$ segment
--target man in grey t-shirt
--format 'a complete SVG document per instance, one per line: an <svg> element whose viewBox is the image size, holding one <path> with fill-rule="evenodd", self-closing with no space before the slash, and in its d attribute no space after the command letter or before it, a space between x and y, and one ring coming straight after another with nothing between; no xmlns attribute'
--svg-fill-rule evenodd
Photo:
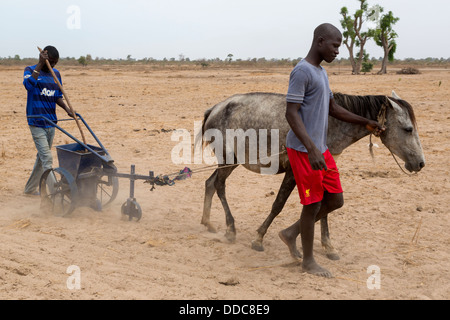
<svg viewBox="0 0 450 320"><path fill-rule="evenodd" d="M326 144L329 115L340 120L365 126L369 131L383 131L382 126L376 122L354 114L336 104L330 89L326 71L319 65L324 61L330 63L337 57L342 40L342 34L337 28L330 24L322 24L315 29L313 42L307 57L292 70L287 98L286 118L292 130L287 135L287 149L291 167L293 171L303 208L300 219L290 227L280 232L279 236L288 247L293 257L302 257L296 246L296 238L301 234L303 253L302 267L305 272L324 277L333 277L330 272L316 263L313 256L314 226L315 222L326 216L331 212L343 206L343 193L337 168Z"/></svg>
<svg viewBox="0 0 450 320"><path fill-rule="evenodd" d="M286 102L303 105L298 111L307 131L316 146L322 154L328 149L327 144L327 133L328 127L329 105L330 101L333 97L329 84L328 77L325 69L320 66L316 67L306 60L301 60L291 73L289 87ZM309 152L303 144L296 136L292 130L288 133L287 140L287 147L302 152Z"/></svg>

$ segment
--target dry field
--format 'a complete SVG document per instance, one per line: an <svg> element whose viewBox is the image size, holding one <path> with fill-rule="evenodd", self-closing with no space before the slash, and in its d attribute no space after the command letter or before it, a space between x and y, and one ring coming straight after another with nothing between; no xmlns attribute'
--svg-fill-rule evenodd
<svg viewBox="0 0 450 320"><path fill-rule="evenodd" d="M100 212L87 208L79 208L66 218L55 217L40 211L40 199L23 195L23 188L32 168L36 153L25 118L26 91L22 85L23 67L0 67L1 100L0 105L1 130L0 141L0 299L214 299L270 299L448 299L450 295L449 204L450 181L447 154L450 150L449 123L450 71L446 69L422 69L421 75L398 75L393 72L385 76L370 75L352 76L343 67L328 69L332 90L350 94L390 94L392 90L414 106L426 159L426 167L417 175L408 176L401 172L385 147L376 138L375 160L370 157L367 138L348 148L338 161L347 204L330 217L330 230L334 245L341 255L341 261L328 261L320 245L320 227L316 228L315 256L318 262L334 273L334 279L324 279L302 273L298 262L293 261L277 233L297 220L301 210L296 189L266 235L264 252L253 251L250 245L256 230L269 212L283 176L259 176L239 167L228 179L227 197L236 221L237 241L232 245L224 238L225 220L220 201L214 197L212 219L218 229L216 234L209 233L200 223L205 180L213 171L202 172L172 186L161 186L150 192L148 183L136 182L136 197L144 212L140 223L123 220L119 209L129 196L129 181L121 178L119 195L112 205ZM133 163L140 175L152 170L157 174L168 174L184 168L171 162L171 150L176 144L171 138L172 130L184 128L194 133L194 121L201 121L205 110L232 94L248 92L286 92L290 69L152 69L148 67L64 67L60 68L65 88L74 107L84 117L111 154L120 172L128 173ZM81 271L81 290L68 290L66 283L68 278L67 267L77 265ZM368 290L368 267L373 265L380 267L381 281L379 290ZM54 145L73 143L68 137L57 131ZM77 137L78 131L73 123L64 123L65 127ZM193 170L204 165L187 165Z"/></svg>

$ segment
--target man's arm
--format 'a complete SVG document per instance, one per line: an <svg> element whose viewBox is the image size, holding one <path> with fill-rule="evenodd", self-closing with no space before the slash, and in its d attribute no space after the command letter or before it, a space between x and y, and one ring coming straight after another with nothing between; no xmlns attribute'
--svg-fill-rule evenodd
<svg viewBox="0 0 450 320"><path fill-rule="evenodd" d="M328 170L323 155L315 145L311 139L307 132L304 124L298 112L301 107L301 103L293 103L287 102L286 114L286 118L291 128L299 140L300 140L307 150L310 163L313 170L321 170L323 169Z"/></svg>
<svg viewBox="0 0 450 320"><path fill-rule="evenodd" d="M39 75L39 74L41 70L45 64L45 59L49 57L48 56L46 51L44 51L40 53L39 61L34 70L33 70L29 67L26 68L24 74L24 79L23 84L27 90L32 90L36 87Z"/></svg>
<svg viewBox="0 0 450 320"><path fill-rule="evenodd" d="M33 73L32 72L32 77L36 80L37 80L40 72L46 63L46 61L49 57L48 56L47 51L43 51L40 53L39 60L39 61Z"/></svg>
<svg viewBox="0 0 450 320"><path fill-rule="evenodd" d="M342 121L361 125L366 127L366 129L370 131L375 133L380 134L386 129L380 125L377 121L371 120L361 116L355 114L349 111L337 104L333 97L330 102L329 114L333 117L337 119Z"/></svg>
<svg viewBox="0 0 450 320"><path fill-rule="evenodd" d="M58 98L56 102L57 105L61 107L61 108L65 110L65 111L70 117L74 117L76 115L72 115L72 113L69 107L67 106L62 98ZM75 110L74 113L76 113Z"/></svg>

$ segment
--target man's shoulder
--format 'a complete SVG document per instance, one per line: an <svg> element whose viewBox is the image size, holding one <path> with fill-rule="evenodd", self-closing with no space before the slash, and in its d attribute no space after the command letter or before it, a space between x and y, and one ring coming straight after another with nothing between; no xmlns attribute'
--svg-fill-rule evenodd
<svg viewBox="0 0 450 320"><path fill-rule="evenodd" d="M309 64L304 62L304 60L302 60L295 66L291 73L291 77L300 78L304 78L309 79L311 76L312 72L311 68Z"/></svg>
<svg viewBox="0 0 450 320"><path fill-rule="evenodd" d="M308 62L304 59L303 59L294 67L293 71L300 71L306 73L313 73L317 68Z"/></svg>

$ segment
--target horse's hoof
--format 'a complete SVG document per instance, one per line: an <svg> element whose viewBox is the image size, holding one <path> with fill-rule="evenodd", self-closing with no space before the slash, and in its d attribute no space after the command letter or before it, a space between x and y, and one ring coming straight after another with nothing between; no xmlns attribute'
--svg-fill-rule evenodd
<svg viewBox="0 0 450 320"><path fill-rule="evenodd" d="M202 224L207 227L208 232L213 233L217 233L216 227L215 229L210 223L206 223L202 222L201 224Z"/></svg>
<svg viewBox="0 0 450 320"><path fill-rule="evenodd" d="M292 252L291 253L291 257L295 259L296 260L302 259L303 257L302 253L299 253L301 252L297 249L296 249Z"/></svg>
<svg viewBox="0 0 450 320"><path fill-rule="evenodd" d="M208 232L213 233L217 233L217 232L216 228L212 227L214 226L208 225L207 228Z"/></svg>
<svg viewBox="0 0 450 320"><path fill-rule="evenodd" d="M335 261L340 260L340 256L335 252L330 252L332 253L327 253L326 255L328 259Z"/></svg>
<svg viewBox="0 0 450 320"><path fill-rule="evenodd" d="M253 250L260 252L263 252L264 250L264 248L261 242L254 240L252 242L252 246L251 246Z"/></svg>
<svg viewBox="0 0 450 320"><path fill-rule="evenodd" d="M236 239L236 234L230 232L226 232L225 236L227 240L231 243L235 243Z"/></svg>

